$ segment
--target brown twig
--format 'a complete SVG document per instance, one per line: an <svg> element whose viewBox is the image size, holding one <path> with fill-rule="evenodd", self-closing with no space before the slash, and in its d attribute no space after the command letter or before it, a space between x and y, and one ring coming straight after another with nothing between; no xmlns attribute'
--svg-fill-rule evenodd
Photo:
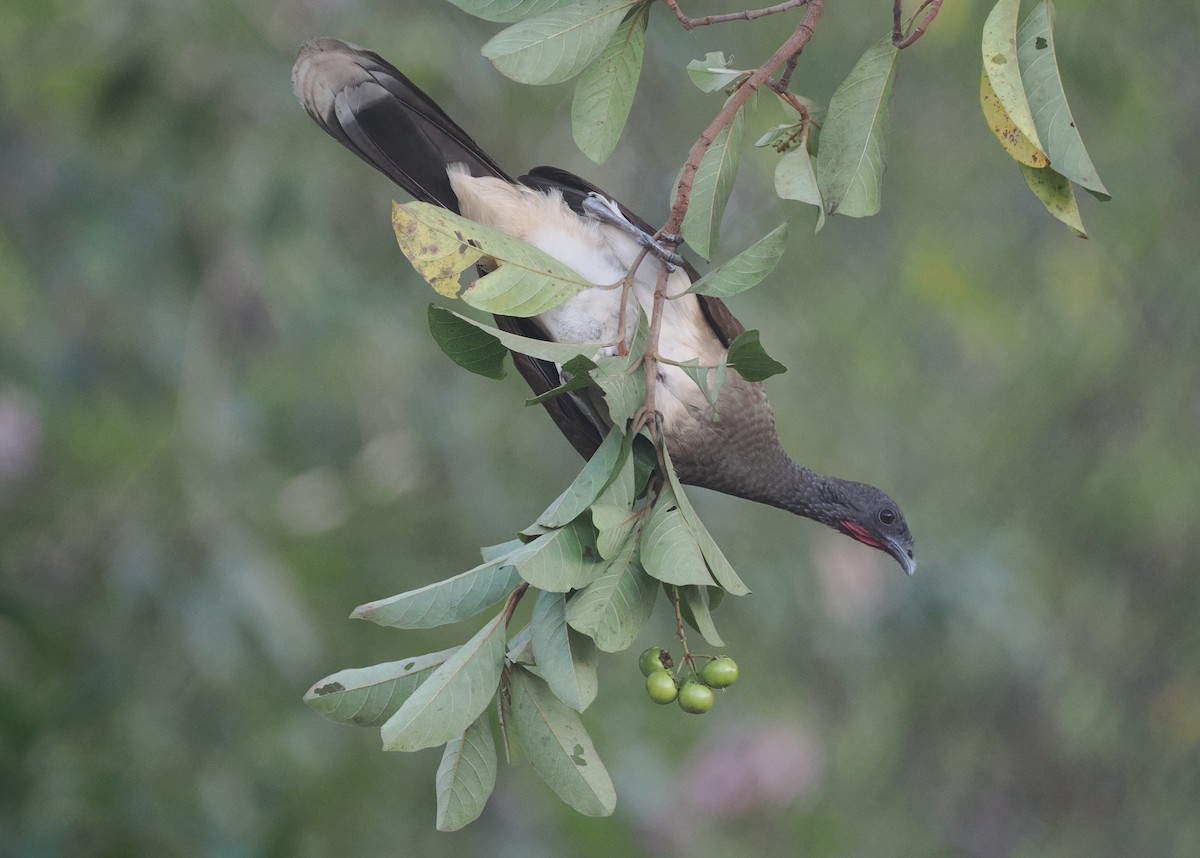
<svg viewBox="0 0 1200 858"><path fill-rule="evenodd" d="M521 599L530 586L528 582L524 582L518 587L510 593L505 606L504 617L504 623L506 627L509 623L514 612Z"/></svg>
<svg viewBox="0 0 1200 858"><path fill-rule="evenodd" d="M649 251L649 247L643 247L639 254L635 257L634 261L621 284L621 296L618 316L617 337L617 353L622 356L627 356L629 352L629 345L626 339L626 327L627 309L630 295L633 294L636 273Z"/></svg>
<svg viewBox="0 0 1200 858"><path fill-rule="evenodd" d="M699 18L690 18L679 8L677 0L664 0L686 30L691 30L697 27L743 20L747 21L766 16L780 13L807 4L811 0L787 0L774 6L729 13L710 15Z"/></svg>
<svg viewBox="0 0 1200 858"><path fill-rule="evenodd" d="M924 0L913 15L910 22L923 12L926 12L918 26L906 37L903 32L902 21L902 0L894 0L893 17L893 30L892 43L898 49L904 49L916 42L925 32L940 11L943 0Z"/></svg>

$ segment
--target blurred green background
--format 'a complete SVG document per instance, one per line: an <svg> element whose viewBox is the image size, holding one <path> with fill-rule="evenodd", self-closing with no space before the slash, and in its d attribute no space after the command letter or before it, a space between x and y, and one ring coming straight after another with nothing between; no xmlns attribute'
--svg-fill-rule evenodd
<svg viewBox="0 0 1200 858"><path fill-rule="evenodd" d="M654 10L642 87L618 152L598 168L573 149L568 126L571 87L523 88L495 74L478 49L497 29L442 3L9 0L0 25L0 855L321 855L1056 856L1194 855L1200 851L1200 286L1198 18L1195 4L1061 3L1058 49L1076 119L1114 201L1080 200L1091 241L1079 241L1042 211L978 115L979 31L990 3L953 2L901 63L882 215L862 221L835 218L814 238L812 209L771 198L769 155L750 153L725 220L723 256L790 217L794 246L768 283L731 303L791 371L767 383L788 449L813 468L878 484L902 502L918 540L919 573L909 581L883 555L773 509L695 491L704 518L755 594L726 601L716 617L744 679L702 720L645 700L634 653L671 633L662 603L634 652L602 659L602 695L585 716L621 796L614 818L587 820L568 811L524 766L505 768L485 816L460 834L434 832L434 753L383 755L377 733L327 723L299 700L310 683L335 670L427 652L464 640L476 626L403 633L345 619L355 605L454 574L531 520L574 475L580 463L513 374L499 385L462 372L439 353L424 328L431 291L412 274L389 233L390 185L322 134L293 101L288 74L300 41L334 34L376 49L409 73L513 171L548 162L584 173L657 222L684 151L719 105L686 82L684 63L717 48L752 66L781 40L778 19L684 35L664 8ZM822 102L891 20L888 2L831 1L794 88ZM695 15L738 6L695 1ZM763 109L753 128L781 121Z"/></svg>

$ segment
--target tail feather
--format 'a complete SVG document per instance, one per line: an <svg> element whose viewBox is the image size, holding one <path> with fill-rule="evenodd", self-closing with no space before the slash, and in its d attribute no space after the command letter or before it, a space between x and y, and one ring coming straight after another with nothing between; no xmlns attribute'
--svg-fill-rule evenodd
<svg viewBox="0 0 1200 858"><path fill-rule="evenodd" d="M446 174L448 164L464 163L473 175L493 176L511 181L504 171L432 100L396 68L376 54L335 38L319 38L303 44L293 70L293 89L307 111L325 131L416 198L458 212L458 204Z"/></svg>

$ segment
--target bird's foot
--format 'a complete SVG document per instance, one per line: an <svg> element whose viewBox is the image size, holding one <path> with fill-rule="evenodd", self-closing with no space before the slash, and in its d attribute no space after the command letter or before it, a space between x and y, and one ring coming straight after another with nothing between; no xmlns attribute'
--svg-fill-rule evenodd
<svg viewBox="0 0 1200 858"><path fill-rule="evenodd" d="M668 271L673 272L676 267L685 265L684 259L677 253L662 244L655 238L633 224L622 215L615 202L593 193L583 200L584 213L595 219L615 227L630 235L636 242L661 259L667 267ZM680 237L667 234L663 234L661 238L675 244Z"/></svg>

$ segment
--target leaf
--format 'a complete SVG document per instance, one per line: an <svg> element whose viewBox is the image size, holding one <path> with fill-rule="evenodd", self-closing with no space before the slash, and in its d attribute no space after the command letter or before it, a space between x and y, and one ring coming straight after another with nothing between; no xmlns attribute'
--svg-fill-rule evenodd
<svg viewBox="0 0 1200 858"><path fill-rule="evenodd" d="M592 378L604 393L610 419L618 426L622 426L635 415L644 403L646 394L645 375L640 362L648 340L648 321L645 314L639 307L637 324L629 346L629 354L597 358L597 369L592 372Z"/></svg>
<svg viewBox="0 0 1200 858"><path fill-rule="evenodd" d="M525 400L526 407L536 405L557 396L587 387L593 383L589 372L596 367L596 363L584 355L577 355L561 366L561 376L566 379L564 383L537 396Z"/></svg>
<svg viewBox="0 0 1200 858"><path fill-rule="evenodd" d="M511 23L548 12L577 0L448 0L454 5L467 13L484 20L500 23Z"/></svg>
<svg viewBox="0 0 1200 858"><path fill-rule="evenodd" d="M700 390L709 404L715 408L721 388L724 382L727 369L727 361L723 359L716 367L700 365L698 358L689 361L676 363L677 367L690 377ZM710 375L712 380L710 385Z"/></svg>
<svg viewBox="0 0 1200 858"><path fill-rule="evenodd" d="M1077 183L1102 200L1111 199L1088 154L1070 111L1058 68L1054 42L1052 0L1043 0L1032 11L1022 24L1016 36L1018 57L1022 83L1038 134L1057 172Z"/></svg>
<svg viewBox="0 0 1200 858"><path fill-rule="evenodd" d="M761 282L776 266L787 247L787 223L785 222L726 262L711 270L693 284L688 291L693 293L724 298L746 291Z"/></svg>
<svg viewBox="0 0 1200 858"><path fill-rule="evenodd" d="M681 607L681 614L704 638L707 643L716 647L721 647L725 645L718 633L711 617L709 595L710 589L716 593L717 588L702 587L680 587L680 594L683 600Z"/></svg>
<svg viewBox="0 0 1200 858"><path fill-rule="evenodd" d="M560 304L581 290L593 286L569 268L531 245L493 228L479 224L436 206L419 201L403 204L393 203L392 223L400 248L420 275L438 292L448 297L457 297L473 307L489 312L521 317L535 316ZM460 292L459 274L473 267L485 256L494 260L498 267Z"/></svg>
<svg viewBox="0 0 1200 858"><path fill-rule="evenodd" d="M1088 238L1082 222L1074 192L1069 180L1052 168L1034 169L1021 164L1020 168L1030 189L1054 217L1063 223L1080 238Z"/></svg>
<svg viewBox="0 0 1200 858"><path fill-rule="evenodd" d="M537 537L509 558L509 562L515 566L523 579L539 589L554 592L563 592L584 587L603 572L604 565L596 550L591 526L585 515L565 526Z"/></svg>
<svg viewBox="0 0 1200 858"><path fill-rule="evenodd" d="M431 673L456 651L457 647L443 651L362 668L344 669L316 682L304 696L304 701L323 716L334 721L362 726L376 726L387 720Z"/></svg>
<svg viewBox="0 0 1200 858"><path fill-rule="evenodd" d="M1022 135L1040 151L1045 163L1049 161L1038 133L1027 99L1021 76L1016 40L1020 0L998 0L986 19L982 34L983 67L993 91L1004 111Z"/></svg>
<svg viewBox="0 0 1200 858"><path fill-rule="evenodd" d="M817 222L815 230L818 233L825 223L825 208L817 177L807 145L810 134L809 125L802 132L800 145L783 154L777 163L774 175L775 188L777 195L784 199L790 199L814 205L818 208Z"/></svg>
<svg viewBox="0 0 1200 858"><path fill-rule="evenodd" d="M669 485L665 485L642 530L640 558L646 572L655 579L666 583L680 585L712 585L713 581L698 543L679 510L677 501Z"/></svg>
<svg viewBox="0 0 1200 858"><path fill-rule="evenodd" d="M507 542L491 546L482 547L480 550L481 558L484 563L488 563L504 556L521 547L524 543L520 539L515 539Z"/></svg>
<svg viewBox="0 0 1200 858"><path fill-rule="evenodd" d="M460 321L478 328L499 341L510 350L562 365L568 363L574 358L581 355L586 356L604 348L606 344L588 344L562 343L521 336L509 333L451 311L452 315Z"/></svg>
<svg viewBox="0 0 1200 858"><path fill-rule="evenodd" d="M1009 115L995 93L985 68L981 73L980 92L980 101L985 120L993 133L1010 156L1021 164L1034 167L1045 167L1048 163L1047 155L1036 145L1026 137Z"/></svg>
<svg viewBox="0 0 1200 858"><path fill-rule="evenodd" d="M702 158L692 185L688 209L681 227L683 238L699 254L708 260L715 248L720 222L731 193L738 169L744 137L745 109L745 105L738 109L730 123L721 130Z"/></svg>
<svg viewBox="0 0 1200 858"><path fill-rule="evenodd" d="M635 543L630 541L609 565L602 576L574 595L566 604L566 620L571 627L591 637L599 649L606 652L618 652L630 646L651 614L658 591L657 582L648 576L635 556Z"/></svg>
<svg viewBox="0 0 1200 858"><path fill-rule="evenodd" d="M420 588L359 606L351 614L352 618L366 620L380 625L405 629L425 629L465 620L500 601L520 583L520 578L503 555L457 575Z"/></svg>
<svg viewBox="0 0 1200 858"><path fill-rule="evenodd" d="M485 710L497 687L505 655L505 626L503 612L484 627L440 666L404 703L381 728L384 749L391 751L413 751L442 744L461 733Z"/></svg>
<svg viewBox="0 0 1200 858"><path fill-rule="evenodd" d="M753 382L761 381L786 371L786 367L769 356L762 347L760 341L760 331L751 329L744 331L735 338L729 347L727 361L745 380Z"/></svg>
<svg viewBox="0 0 1200 858"><path fill-rule="evenodd" d="M520 83L539 85L564 82L577 75L602 53L632 2L592 2L580 1L519 22L497 34L483 46L482 52L502 74Z"/></svg>
<svg viewBox="0 0 1200 858"><path fill-rule="evenodd" d="M611 816L616 804L616 793L610 777L577 713L556 698L545 683L520 666L515 666L510 673L510 695L511 729L533 769L565 803L586 816Z"/></svg>
<svg viewBox="0 0 1200 858"><path fill-rule="evenodd" d="M636 516L629 507L599 504L591 506L592 524L598 530L597 545L598 553L607 560L617 556L626 541L636 520Z"/></svg>
<svg viewBox="0 0 1200 858"><path fill-rule="evenodd" d="M723 52L710 52L701 60L691 60L686 67L689 76L694 84L704 92L714 92L725 89L748 73L742 70L730 69Z"/></svg>
<svg viewBox="0 0 1200 858"><path fill-rule="evenodd" d="M642 11L635 14L615 32L603 52L584 69L576 85L572 105L572 134L579 149L596 163L603 163L613 151L620 137L629 115L641 72L648 15Z"/></svg>
<svg viewBox="0 0 1200 858"><path fill-rule="evenodd" d="M821 132L821 144L817 162L818 183L827 213L861 217L874 215L880 208L881 186L885 165L892 96L899 53L888 36L869 47L831 98L826 119Z"/></svg>
<svg viewBox="0 0 1200 858"><path fill-rule="evenodd" d="M445 354L460 366L472 372L497 380L505 378L504 359L508 351L497 339L478 327L465 324L454 313L430 303L428 310L428 327L435 341Z"/></svg>
<svg viewBox="0 0 1200 858"><path fill-rule="evenodd" d="M668 452L664 449L663 453L669 483L683 519L690 529L713 577L724 590L734 595L746 595L751 592L734 570L705 526L688 499L686 493L675 472Z"/></svg>
<svg viewBox="0 0 1200 858"><path fill-rule="evenodd" d="M610 482L618 468L622 465L629 453L623 433L614 428L607 434L599 447L574 481L542 514L537 520L538 525L549 528L561 527L584 513Z"/></svg>
<svg viewBox="0 0 1200 858"><path fill-rule="evenodd" d="M565 594L540 591L534 604L531 622L533 653L541 673L556 697L576 711L583 712L595 698L598 690L595 645L591 639L568 627L565 616Z"/></svg>
<svg viewBox="0 0 1200 858"><path fill-rule="evenodd" d="M489 719L484 712L463 733L447 742L435 779L437 800L436 828L440 831L456 831L478 818L495 786L497 770L497 755Z"/></svg>
<svg viewBox="0 0 1200 858"><path fill-rule="evenodd" d="M527 624L508 640L506 657L511 661L527 664L533 664L532 635L531 625Z"/></svg>

